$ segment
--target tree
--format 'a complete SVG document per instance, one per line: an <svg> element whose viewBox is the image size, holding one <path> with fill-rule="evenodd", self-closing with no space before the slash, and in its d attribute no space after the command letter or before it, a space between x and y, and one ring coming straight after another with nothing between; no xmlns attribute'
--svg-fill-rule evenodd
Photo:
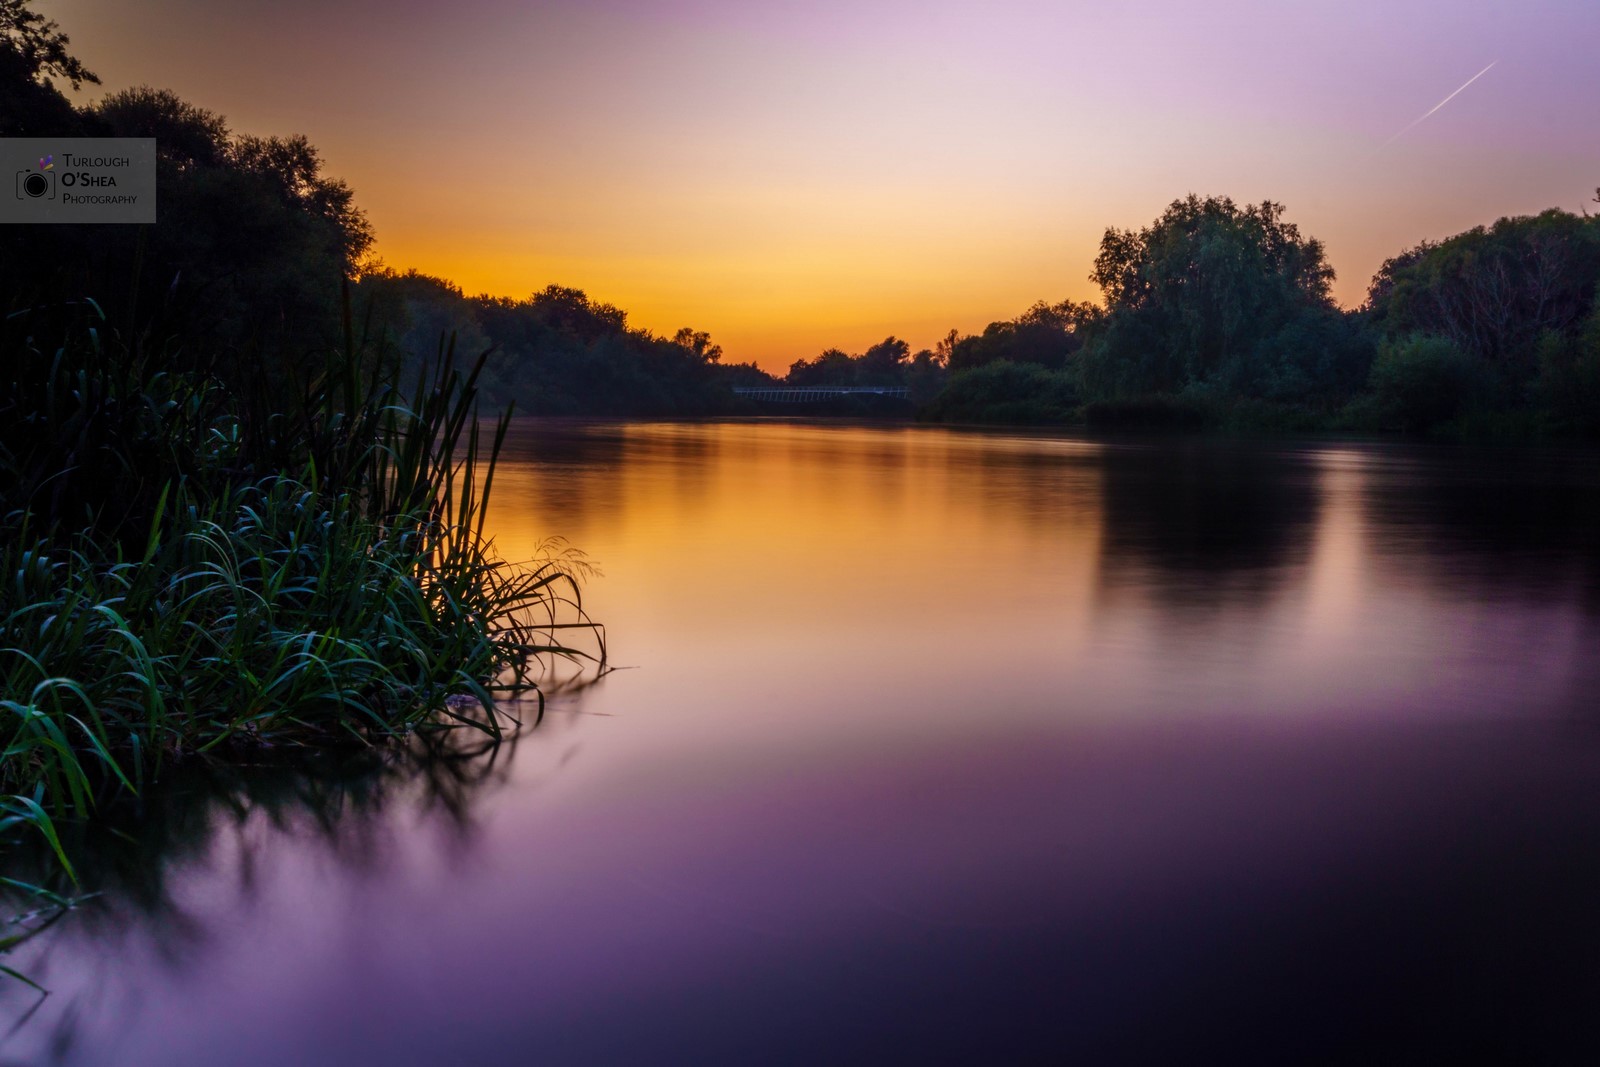
<svg viewBox="0 0 1600 1067"><path fill-rule="evenodd" d="M788 385L829 385L842 386L856 384L856 362L854 357L840 349L830 348L811 360L800 359L791 364L785 380Z"/></svg>
<svg viewBox="0 0 1600 1067"><path fill-rule="evenodd" d="M581 341L590 342L608 334L623 330L626 326L626 313L611 305L591 301L584 290L552 284L532 296L529 302L539 320L551 329L567 332Z"/></svg>
<svg viewBox="0 0 1600 1067"><path fill-rule="evenodd" d="M869 348L865 353L853 355L836 348L826 350L812 360L800 359L791 364L785 380L790 385L850 386L855 385L904 386L913 363L909 343L891 336Z"/></svg>
<svg viewBox="0 0 1600 1067"><path fill-rule="evenodd" d="M910 400L920 407L933 400L943 388L948 377L948 358L936 350L923 349L914 354L905 369L904 378ZM953 329L946 339L957 334Z"/></svg>
<svg viewBox="0 0 1600 1067"><path fill-rule="evenodd" d="M967 369L1000 361L1035 364L1054 369L1064 368L1083 345L1086 328L1098 318L1099 310L1094 305L1069 301L1053 305L1040 300L1014 320L992 322L978 335L957 339L954 331L945 339L949 343L948 366L953 370Z"/></svg>
<svg viewBox="0 0 1600 1067"><path fill-rule="evenodd" d="M1444 338L1415 334L1383 342L1371 369L1371 384L1382 418L1395 428L1408 431L1425 431L1457 414L1467 397L1471 375L1470 362L1458 347Z"/></svg>
<svg viewBox="0 0 1600 1067"><path fill-rule="evenodd" d="M1092 375L1122 391L1145 392L1173 391L1200 382L1247 382L1257 375L1250 365L1268 338L1305 312L1335 313L1330 290L1334 275L1319 240L1302 237L1296 225L1284 221L1284 206L1270 201L1240 207L1228 198L1190 196L1173 202L1155 223L1139 231L1107 229L1091 277L1106 297L1106 321L1098 327L1093 360L1121 365L1099 366Z"/></svg>
<svg viewBox="0 0 1600 1067"><path fill-rule="evenodd" d="M331 252L340 260L347 276L353 273L355 265L373 243L373 233L364 213L354 205L354 193L345 182L323 175L320 154L303 135L290 137L242 136L233 141L228 159L235 168L261 179L293 210L326 223Z"/></svg>
<svg viewBox="0 0 1600 1067"><path fill-rule="evenodd" d="M64 78L75 91L85 83L99 84L101 80L66 50L71 38L60 31L58 24L27 8L31 0L0 0L0 49L10 53L16 61L14 69L22 72L27 78L53 88L52 77Z"/></svg>
<svg viewBox="0 0 1600 1067"><path fill-rule="evenodd" d="M925 414L932 421L982 423L1058 423L1070 420L1076 413L1078 397L1069 375L1034 364L1000 360L951 373L947 387L926 405Z"/></svg>
<svg viewBox="0 0 1600 1067"><path fill-rule="evenodd" d="M898 385L903 383L905 370L911 358L911 349L907 342L890 335L884 341L872 346L857 359L856 379L863 385Z"/></svg>
<svg viewBox="0 0 1600 1067"><path fill-rule="evenodd" d="M140 86L109 94L91 109L91 113L104 125L112 136L155 138L158 155L181 169L201 165L218 165L224 162L230 150L230 133L224 117L184 101L171 91Z"/></svg>
<svg viewBox="0 0 1600 1067"><path fill-rule="evenodd" d="M692 353L698 360L708 363L719 362L723 353L721 346L711 342L709 333L705 331L696 331L689 327L683 327L678 330L672 339L674 344Z"/></svg>
<svg viewBox="0 0 1600 1067"><path fill-rule="evenodd" d="M1103 290L1109 311L1166 302L1194 290L1218 294L1222 285L1242 279L1242 271L1253 268L1264 282L1270 280L1314 303L1329 303L1334 272L1326 262L1321 241L1301 238L1297 226L1283 221L1284 205L1269 201L1240 208L1228 197L1202 199L1193 194L1173 202L1154 224L1138 232L1107 228L1090 278Z"/></svg>
<svg viewBox="0 0 1600 1067"><path fill-rule="evenodd" d="M0 136L59 136L80 135L82 123L77 112L51 79L63 79L75 90L85 83L98 84L99 79L66 50L70 41L57 24L28 9L28 0L0 0Z"/></svg>
<svg viewBox="0 0 1600 1067"><path fill-rule="evenodd" d="M1600 439L1600 307L1597 307L1577 334L1571 338L1547 332L1538 344L1540 369L1532 391L1552 429L1562 434Z"/></svg>
<svg viewBox="0 0 1600 1067"><path fill-rule="evenodd" d="M1538 215L1500 219L1489 227L1477 227L1437 243L1425 242L1385 262L1370 287L1365 311L1388 336L1423 333L1446 337L1463 352L1514 381L1523 381L1537 372L1539 339L1547 333L1573 336L1594 305L1596 287L1600 282L1600 220L1552 208Z"/></svg>

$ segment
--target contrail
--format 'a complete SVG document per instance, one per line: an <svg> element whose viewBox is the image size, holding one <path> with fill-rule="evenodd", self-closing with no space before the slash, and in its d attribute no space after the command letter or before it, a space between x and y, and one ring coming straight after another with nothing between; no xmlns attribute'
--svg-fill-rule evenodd
<svg viewBox="0 0 1600 1067"><path fill-rule="evenodd" d="M1442 100L1430 110L1391 137L1382 147L1386 147L1393 142L1439 110L1453 98L1458 95L1495 65L1499 60L1494 60L1457 89Z"/></svg>

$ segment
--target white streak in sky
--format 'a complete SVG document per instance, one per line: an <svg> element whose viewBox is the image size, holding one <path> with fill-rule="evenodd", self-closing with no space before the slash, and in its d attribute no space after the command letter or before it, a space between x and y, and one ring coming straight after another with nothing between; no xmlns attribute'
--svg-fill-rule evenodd
<svg viewBox="0 0 1600 1067"><path fill-rule="evenodd" d="M1495 60L1489 64L1456 90L1447 96L1430 110L1401 130L1384 143L1384 148L1389 145L1439 110L1453 98L1458 95L1495 65L1499 60Z"/></svg>

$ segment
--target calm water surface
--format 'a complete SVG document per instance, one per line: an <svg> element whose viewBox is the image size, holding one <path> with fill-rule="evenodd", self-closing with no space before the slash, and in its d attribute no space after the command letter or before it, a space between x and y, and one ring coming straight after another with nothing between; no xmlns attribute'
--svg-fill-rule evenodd
<svg viewBox="0 0 1600 1067"><path fill-rule="evenodd" d="M492 764L374 779L274 777L212 789L226 801L159 801L97 876L107 896L12 959L54 990L43 1002L15 985L0 988L0 1061L87 1064L497 1064L625 1062L1346 1062L1435 1062L1477 1052L1505 1062L1595 1062L1600 1031L1600 456L1362 444L1084 438L775 422L714 424L543 423L518 426L492 521L505 554L527 556L549 534L583 547L604 572L586 591L624 669L553 705L544 723Z"/></svg>

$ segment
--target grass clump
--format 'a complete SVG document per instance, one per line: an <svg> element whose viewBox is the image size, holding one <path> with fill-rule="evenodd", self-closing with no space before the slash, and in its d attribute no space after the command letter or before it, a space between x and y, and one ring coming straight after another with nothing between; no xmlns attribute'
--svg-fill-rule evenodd
<svg viewBox="0 0 1600 1067"><path fill-rule="evenodd" d="M459 367L451 343L405 393L374 365L346 319L346 345L319 362L285 371L272 405L236 385L245 367L203 362L115 335L93 302L12 313L0 329L0 358L13 374L0 399L0 847L30 832L54 853L58 876L29 882L0 877L0 889L62 906L75 873L57 823L85 819L144 789L173 761L191 756L376 743L420 731L470 728L497 739L508 726L496 692L536 689L537 674L551 656L604 662L604 633L583 614L579 591L583 560L557 546L543 562L514 566L496 557L483 525L507 420L482 434L474 409L481 360Z"/></svg>

